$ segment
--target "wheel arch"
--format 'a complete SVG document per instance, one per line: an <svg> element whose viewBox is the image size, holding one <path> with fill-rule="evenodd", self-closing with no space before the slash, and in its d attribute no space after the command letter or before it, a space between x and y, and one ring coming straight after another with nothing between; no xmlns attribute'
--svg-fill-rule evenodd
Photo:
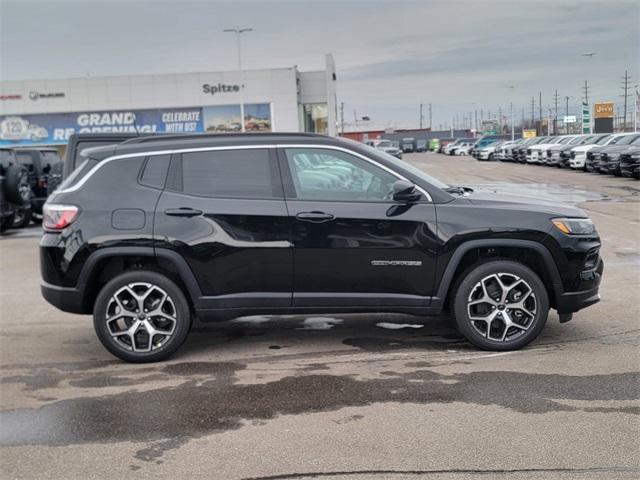
<svg viewBox="0 0 640 480"><path fill-rule="evenodd" d="M439 308L445 308L451 298L452 290L461 274L471 266L493 258L498 259L511 259L519 262L529 267L540 277L546 288L549 296L550 306L556 308L556 299L562 292L562 284L560 275L551 253L544 245L530 240L510 239L487 239L466 241L455 250L448 263L440 280L437 295L432 300L432 307Z"/></svg>
<svg viewBox="0 0 640 480"><path fill-rule="evenodd" d="M93 252L88 258L79 276L77 284L82 296L82 307L83 313L92 313L93 305L100 290L106 283L117 275L127 271L136 270L149 270L164 274L178 285L182 289L192 309L196 299L201 295L201 291L193 273L184 259L176 252L165 249L155 249L151 247L109 247Z"/></svg>

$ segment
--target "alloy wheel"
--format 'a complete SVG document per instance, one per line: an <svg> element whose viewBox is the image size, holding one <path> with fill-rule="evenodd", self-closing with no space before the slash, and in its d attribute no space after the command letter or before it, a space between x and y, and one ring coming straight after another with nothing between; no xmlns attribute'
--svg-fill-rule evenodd
<svg viewBox="0 0 640 480"><path fill-rule="evenodd" d="M128 284L120 288L108 301L106 312L107 331L120 347L133 352L149 352L159 349L167 343L174 333L177 323L177 312L173 301L165 291L156 285L141 282Z"/></svg>
<svg viewBox="0 0 640 480"><path fill-rule="evenodd" d="M525 280L511 273L496 273L485 277L473 287L467 301L467 314L472 327L485 338L492 341L505 342L514 340L525 334L533 324L537 313L537 300L532 288Z"/></svg>

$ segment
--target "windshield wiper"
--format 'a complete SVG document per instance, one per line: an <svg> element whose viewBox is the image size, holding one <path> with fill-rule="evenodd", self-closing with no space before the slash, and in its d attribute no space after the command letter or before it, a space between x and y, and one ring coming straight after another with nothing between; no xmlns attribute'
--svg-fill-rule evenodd
<svg viewBox="0 0 640 480"><path fill-rule="evenodd" d="M472 188L464 186L450 186L446 188L443 190L449 193L463 195L472 193L474 191Z"/></svg>

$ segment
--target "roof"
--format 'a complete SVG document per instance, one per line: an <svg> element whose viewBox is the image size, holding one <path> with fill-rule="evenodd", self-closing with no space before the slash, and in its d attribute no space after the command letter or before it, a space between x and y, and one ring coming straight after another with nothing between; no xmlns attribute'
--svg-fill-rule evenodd
<svg viewBox="0 0 640 480"><path fill-rule="evenodd" d="M117 144L114 151L113 146L97 147L91 149L92 158L100 159L112 155L121 155L138 152L172 150L191 148L201 148L221 146L275 144L318 143L340 145L345 145L345 140L318 134L294 132L296 133L241 133L219 134L167 134L143 136L131 138Z"/></svg>

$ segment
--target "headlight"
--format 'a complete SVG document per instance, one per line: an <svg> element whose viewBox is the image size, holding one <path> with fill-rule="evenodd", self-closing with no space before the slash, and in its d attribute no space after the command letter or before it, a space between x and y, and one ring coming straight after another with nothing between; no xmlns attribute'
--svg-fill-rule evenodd
<svg viewBox="0 0 640 480"><path fill-rule="evenodd" d="M589 235L595 233L595 227L593 223L590 219L578 218L555 218L551 220L555 227L563 233L567 235Z"/></svg>
<svg viewBox="0 0 640 480"><path fill-rule="evenodd" d="M640 159L640 152L635 152L631 154L631 158L636 160L639 159Z"/></svg>

